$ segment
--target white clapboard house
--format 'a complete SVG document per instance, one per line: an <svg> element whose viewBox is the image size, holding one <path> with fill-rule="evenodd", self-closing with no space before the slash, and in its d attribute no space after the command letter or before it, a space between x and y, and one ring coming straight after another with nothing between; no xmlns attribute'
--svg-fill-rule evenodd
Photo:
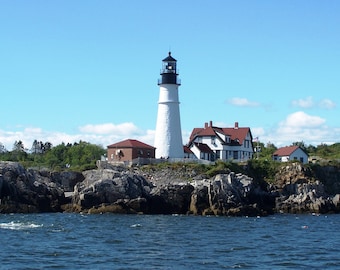
<svg viewBox="0 0 340 270"><path fill-rule="evenodd" d="M189 142L187 146L195 156L198 159L213 161L219 160L228 161L234 161L238 162L242 161L246 161L253 158L254 152L253 142L251 131L249 127L239 127L238 122L235 123L234 127L220 127L214 126L211 120L208 125L206 122L203 128L194 128L189 139Z"/></svg>
<svg viewBox="0 0 340 270"><path fill-rule="evenodd" d="M304 164L308 162L308 155L303 149L298 146L286 146L278 149L273 153L273 160L281 162L294 161L299 161Z"/></svg>

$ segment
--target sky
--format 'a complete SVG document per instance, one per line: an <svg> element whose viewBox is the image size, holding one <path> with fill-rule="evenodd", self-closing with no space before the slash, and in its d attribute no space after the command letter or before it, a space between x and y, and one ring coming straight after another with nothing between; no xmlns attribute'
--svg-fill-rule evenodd
<svg viewBox="0 0 340 270"><path fill-rule="evenodd" d="M236 121L240 127L250 127L252 136L265 144L272 143L279 147L302 141L307 145L331 144L340 142L340 27L340 1L289 0L281 1L180 0L164 1L148 0L67 0L49 1L0 0L0 143L11 151L15 141L21 140L26 148L30 149L34 140L49 142L54 145L84 141L105 146L127 139L136 139L153 146L157 115L159 88L157 84L163 59L171 52L177 63L181 85L179 89L180 109L183 144L187 143L192 130L211 120L215 126L232 127Z"/></svg>

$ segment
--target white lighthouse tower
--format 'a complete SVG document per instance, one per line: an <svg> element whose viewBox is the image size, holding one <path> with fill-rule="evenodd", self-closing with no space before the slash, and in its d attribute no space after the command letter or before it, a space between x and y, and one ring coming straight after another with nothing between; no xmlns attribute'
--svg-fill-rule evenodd
<svg viewBox="0 0 340 270"><path fill-rule="evenodd" d="M171 55L170 51L168 57L162 60L161 78L157 81L160 88L158 107L158 111L154 146L156 149L155 158L184 158L184 153L182 139L179 104L178 88L181 83L177 77L176 60Z"/></svg>

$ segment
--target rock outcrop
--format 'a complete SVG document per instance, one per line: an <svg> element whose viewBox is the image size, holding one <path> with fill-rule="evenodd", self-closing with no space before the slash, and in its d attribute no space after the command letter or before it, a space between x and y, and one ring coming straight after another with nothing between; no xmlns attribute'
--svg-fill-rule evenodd
<svg viewBox="0 0 340 270"><path fill-rule="evenodd" d="M250 215L264 215L271 214L274 207L274 199L267 193L259 189L253 182L252 178L244 175L231 173L217 175L211 179L206 179L196 180L192 182L183 182L183 179L173 179L169 182L164 174L162 179L156 177L150 176L154 182L152 183L142 176L124 171L120 171L109 169L102 169L84 172L85 178L83 182L76 184L74 192L73 203L69 208L70 211L78 211L94 213L101 212L135 213L156 214L184 214L207 215L227 215L231 216ZM270 203L269 205L262 203L265 201Z"/></svg>
<svg viewBox="0 0 340 270"><path fill-rule="evenodd" d="M211 178L180 166L174 171L169 167L157 170L154 168L146 173L137 168L109 167L86 171L79 173L72 172L52 173L47 171L25 170L19 163L9 162L0 162L0 213L7 213L54 212L61 211L95 213L109 212L114 213L174 214L212 215L233 216L260 216L272 214L277 212L290 213L340 213L340 194L330 194L326 190L324 185L313 171L299 163L289 163L283 166L276 176L272 184L264 185L243 174L223 171ZM70 197L64 197L67 193L71 193ZM337 186L332 182L331 187Z"/></svg>
<svg viewBox="0 0 340 270"><path fill-rule="evenodd" d="M109 169L102 169L98 170L92 170L83 172L85 178L83 182L75 184L71 208L68 208L74 211L107 212L132 213L143 212L147 212L145 205L145 199L151 191L152 184L143 177L139 175L133 174L126 171L121 171Z"/></svg>
<svg viewBox="0 0 340 270"><path fill-rule="evenodd" d="M11 162L0 162L0 213L21 213L44 212L56 212L61 211L61 205L66 203L66 201L62 187L57 184L52 182L50 178L40 174L36 171L25 170L19 163Z"/></svg>
<svg viewBox="0 0 340 270"><path fill-rule="evenodd" d="M190 210L193 214L206 215L222 215L233 216L248 215L253 216L270 214L273 206L273 200L270 200L267 194L256 187L253 182L253 179L247 176L240 174L231 173L227 174L221 174L217 175L211 179L196 181L194 184L195 188L191 197ZM263 205L263 200L270 202L269 205Z"/></svg>
<svg viewBox="0 0 340 270"><path fill-rule="evenodd" d="M282 167L280 171L276 174L275 183L271 188L272 192L277 194L275 208L277 212L292 213L319 213L340 212L338 200L339 196L332 196L325 192L324 184L319 180L315 178L314 174L310 168L303 167L300 163L290 163L287 165Z"/></svg>

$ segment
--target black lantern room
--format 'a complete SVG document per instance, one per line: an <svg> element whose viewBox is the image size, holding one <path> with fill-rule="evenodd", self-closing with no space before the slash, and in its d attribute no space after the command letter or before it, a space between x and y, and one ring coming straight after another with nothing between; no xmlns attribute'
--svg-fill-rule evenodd
<svg viewBox="0 0 340 270"><path fill-rule="evenodd" d="M162 69L160 75L161 73L161 79L158 80L158 85L165 84L173 84L180 85L180 83L178 79L177 78L176 62L178 61L171 56L171 52L169 52L169 56L162 60Z"/></svg>

